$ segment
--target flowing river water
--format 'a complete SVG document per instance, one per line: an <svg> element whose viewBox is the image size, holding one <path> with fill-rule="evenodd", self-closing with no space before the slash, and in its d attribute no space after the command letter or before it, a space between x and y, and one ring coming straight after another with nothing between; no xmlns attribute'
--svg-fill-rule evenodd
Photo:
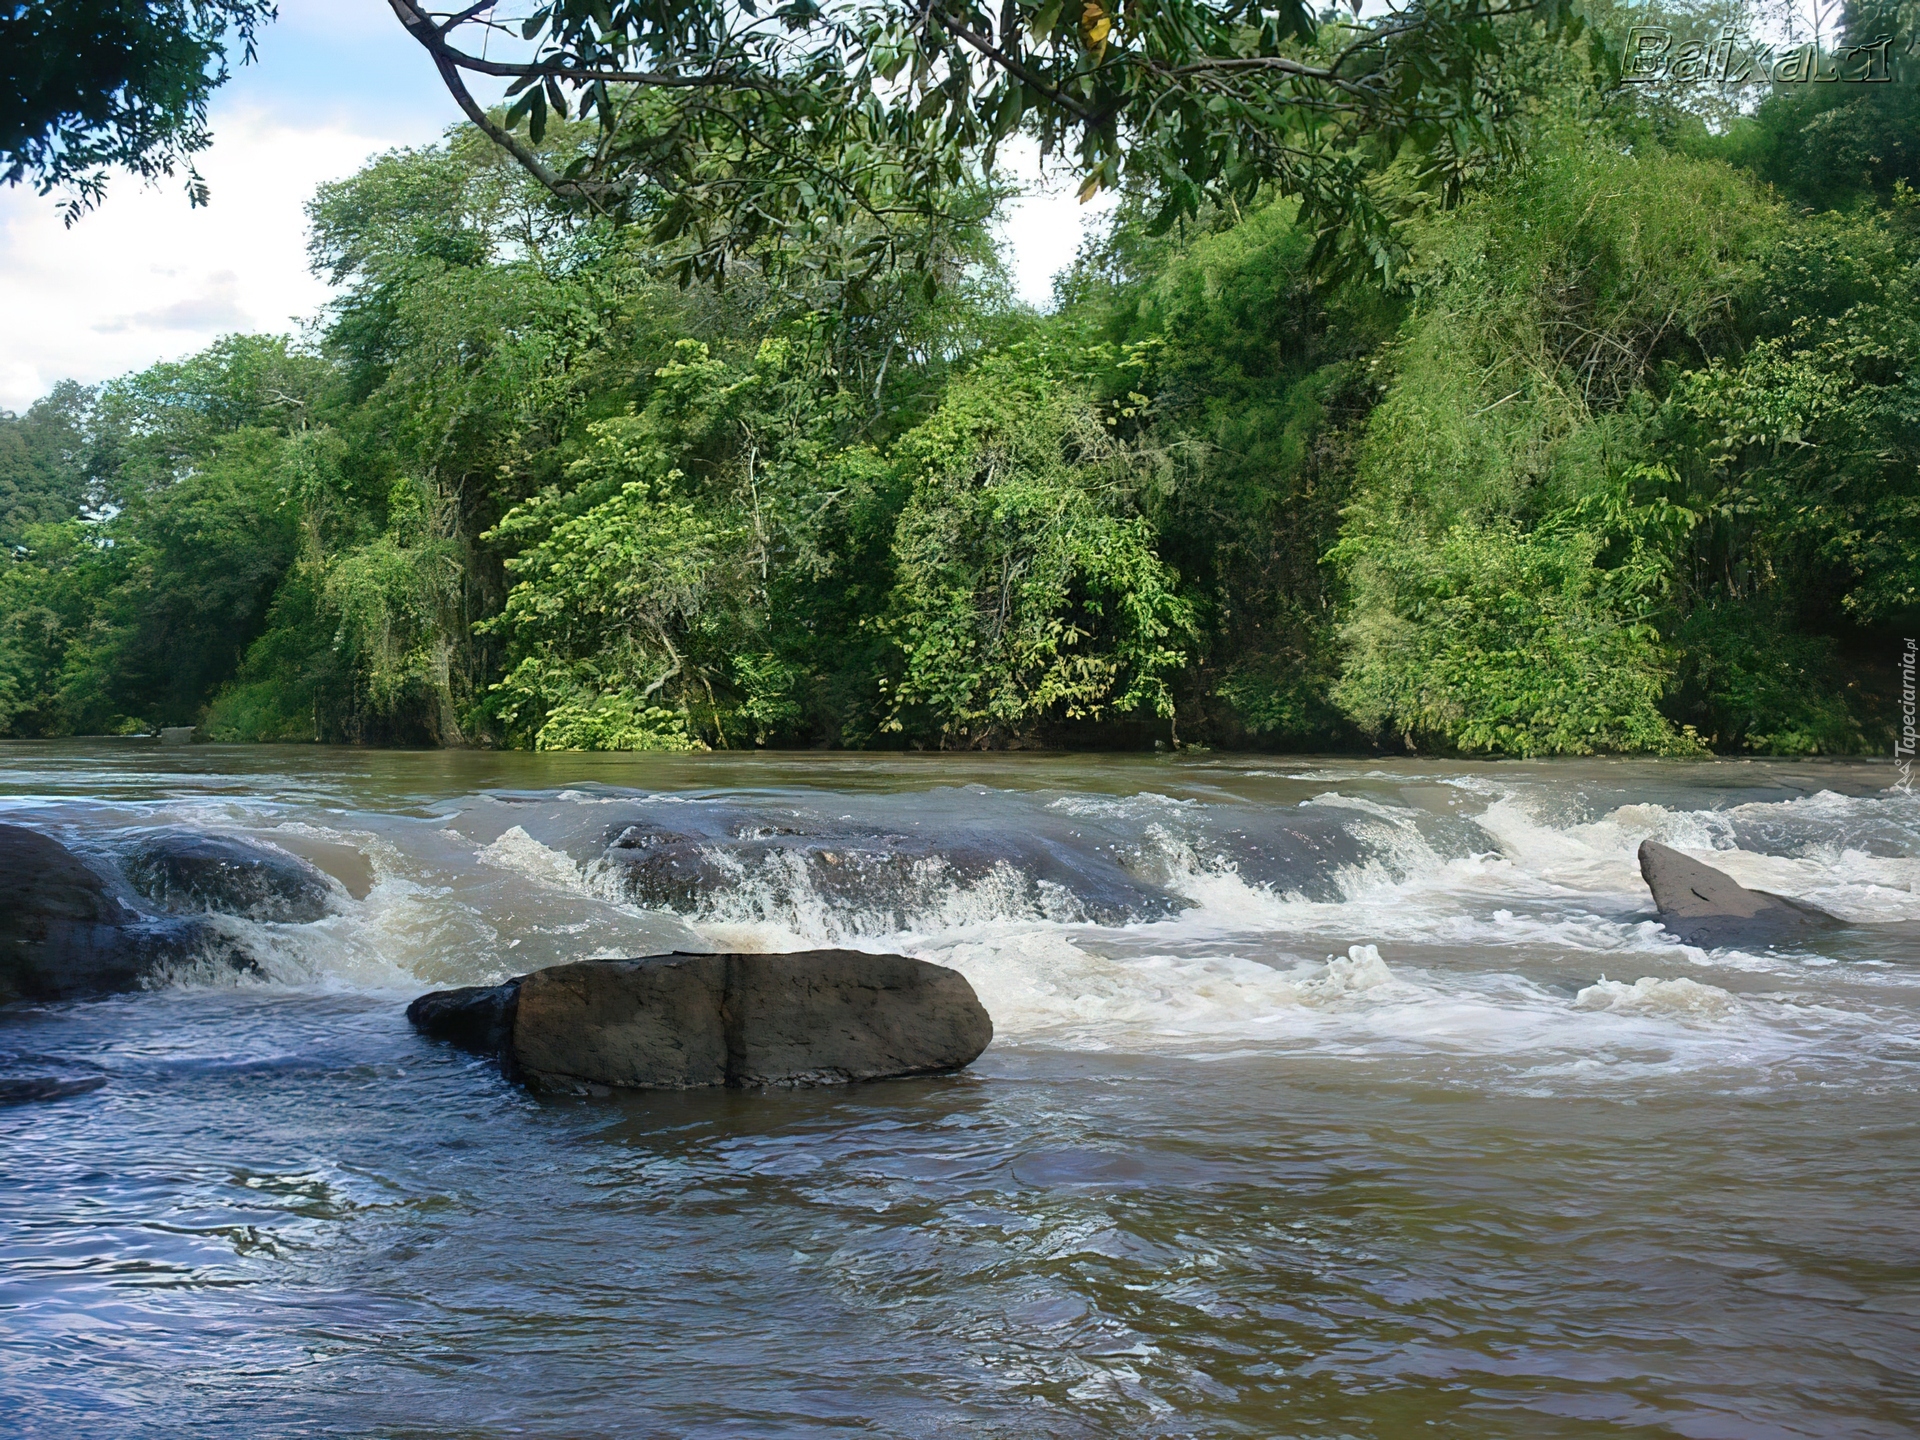
<svg viewBox="0 0 1920 1440"><path fill-rule="evenodd" d="M586 756L197 747L131 742L0 744L0 819L38 827L106 861L155 826L184 826L267 839L311 858L338 880L337 914L307 926L220 920L262 963L251 978L185 972L142 994L0 1012L0 1075L65 1076L79 1094L0 1108L0 1432L25 1436L733 1436L1890 1437L1920 1434L1920 803L1892 789L1890 765L1784 762L1483 764L1276 757ZM961 969L994 1016L996 1041L964 1075L832 1089L542 1099L510 1086L484 1061L415 1037L401 1014L412 995L588 956L831 945L904 952ZM1633 857L1648 836L1858 923L1796 949L1754 952L1684 948L1659 931ZM620 835L697 861L635 879L606 849Z"/></svg>

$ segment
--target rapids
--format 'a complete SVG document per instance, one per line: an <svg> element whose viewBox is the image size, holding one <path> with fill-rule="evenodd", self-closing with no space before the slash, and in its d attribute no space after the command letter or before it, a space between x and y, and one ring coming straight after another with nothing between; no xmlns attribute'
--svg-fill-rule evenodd
<svg viewBox="0 0 1920 1440"><path fill-rule="evenodd" d="M112 864L150 830L177 825L273 841L335 877L335 913L309 925L219 919L263 967L246 979L190 968L144 994L0 1012L0 1222L0 1431L27 1436L1467 1436L1897 1437L1920 1433L1920 806L1884 764L1744 761L1490 764L1279 757L594 756L188 747L132 742L0 743L0 812ZM831 945L905 952L961 969L995 1018L996 1042L965 1075L828 1090L543 1100L507 1086L485 1063L415 1038L400 1014L412 995L592 955ZM1703 951L1674 943L1655 923L1633 852L1649 836L1859 924L1796 949Z"/></svg>

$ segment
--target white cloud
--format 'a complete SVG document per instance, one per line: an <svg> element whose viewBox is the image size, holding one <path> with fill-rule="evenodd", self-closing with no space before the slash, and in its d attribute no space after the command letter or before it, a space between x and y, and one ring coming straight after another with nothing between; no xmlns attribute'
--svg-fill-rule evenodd
<svg viewBox="0 0 1920 1440"><path fill-rule="evenodd" d="M296 34L313 2L302 0L268 36L283 47L279 69L263 46L263 65L240 72L235 96L213 114L215 142L199 161L212 193L212 205L193 210L176 181L145 189L128 176L113 179L104 204L66 229L56 202L25 187L0 188L0 408L21 411L63 378L93 383L193 353L227 332L289 332L318 311L330 293L307 269L305 204L320 183L344 177L387 148L432 142L447 122L445 98L405 71L418 60L405 36L368 22L368 35L327 35L333 45L382 43L395 53L376 55L395 95L417 102L409 106L359 107L326 99L341 77L331 54L309 53L304 71L294 64L321 36ZM1061 168L1043 182L1033 145L1020 141L1009 158L1031 193L1010 205L1000 223L1020 297L1041 308L1050 303L1053 275L1072 263L1083 235L1111 209L1111 195L1080 205L1075 176Z"/></svg>
<svg viewBox="0 0 1920 1440"><path fill-rule="evenodd" d="M319 183L351 174L365 160L397 142L334 124L290 126L274 121L262 110L239 109L216 116L216 143L202 158L201 169L212 189L212 205L193 210L177 183L144 189L125 176L112 182L105 204L64 229L55 202L21 187L0 191L0 407L20 411L64 377L88 383L192 353L226 332L290 330L324 303L328 290L306 270L304 204Z"/></svg>
<svg viewBox="0 0 1920 1440"><path fill-rule="evenodd" d="M159 308L106 321L93 327L100 334L113 334L131 330L229 331L245 327L249 318L238 299L238 274L231 269L208 275L204 286L197 292ZM179 272L159 272L165 275Z"/></svg>

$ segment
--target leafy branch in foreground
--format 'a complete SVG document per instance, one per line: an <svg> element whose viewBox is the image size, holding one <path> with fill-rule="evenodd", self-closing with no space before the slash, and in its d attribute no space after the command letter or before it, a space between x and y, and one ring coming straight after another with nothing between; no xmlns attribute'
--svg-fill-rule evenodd
<svg viewBox="0 0 1920 1440"><path fill-rule="evenodd" d="M1378 264L1389 258L1387 218L1368 177L1409 154L1423 178L1448 186L1501 141L1502 108L1489 84L1503 38L1519 27L1578 28L1570 0L1418 0L1369 21L1316 19L1301 0L1010 0L996 9L962 0L800 0L770 8L748 0L550 0L510 29L487 3L438 14L416 0L388 0L471 120L560 199L598 213L651 220L657 242L695 240L690 276L720 273L729 255L784 238L788 227L856 229L889 238L903 215L938 220L940 202L967 195L1007 141L1021 134L1078 167L1084 197L1131 179L1157 195L1161 228L1210 204L1243 205L1265 187L1301 198L1305 222L1356 236ZM553 116L593 121L592 138L569 157L550 160L540 149ZM472 75L509 79L510 106L491 115L469 90ZM496 36L510 58L490 58Z"/></svg>
<svg viewBox="0 0 1920 1440"><path fill-rule="evenodd" d="M70 195L64 207L68 224L101 199L108 171L118 166L151 181L186 167L190 202L204 205L208 193L191 157L208 147L207 96L227 79L229 32L248 62L254 58L256 33L277 14L272 0L114 0L85 4L32 0L0 7L0 183L12 185L31 180L42 195L63 188Z"/></svg>

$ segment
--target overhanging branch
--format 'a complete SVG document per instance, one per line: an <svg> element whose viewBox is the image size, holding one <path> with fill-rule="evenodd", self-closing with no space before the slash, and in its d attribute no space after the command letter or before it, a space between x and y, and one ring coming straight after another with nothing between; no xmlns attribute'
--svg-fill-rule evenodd
<svg viewBox="0 0 1920 1440"><path fill-rule="evenodd" d="M506 152L551 193L560 199L583 201L597 211L603 211L602 199L619 194L619 187L582 184L559 175L515 135L493 119L471 94L438 28L411 0L389 0L390 6L411 35L429 52L448 90L470 121Z"/></svg>

